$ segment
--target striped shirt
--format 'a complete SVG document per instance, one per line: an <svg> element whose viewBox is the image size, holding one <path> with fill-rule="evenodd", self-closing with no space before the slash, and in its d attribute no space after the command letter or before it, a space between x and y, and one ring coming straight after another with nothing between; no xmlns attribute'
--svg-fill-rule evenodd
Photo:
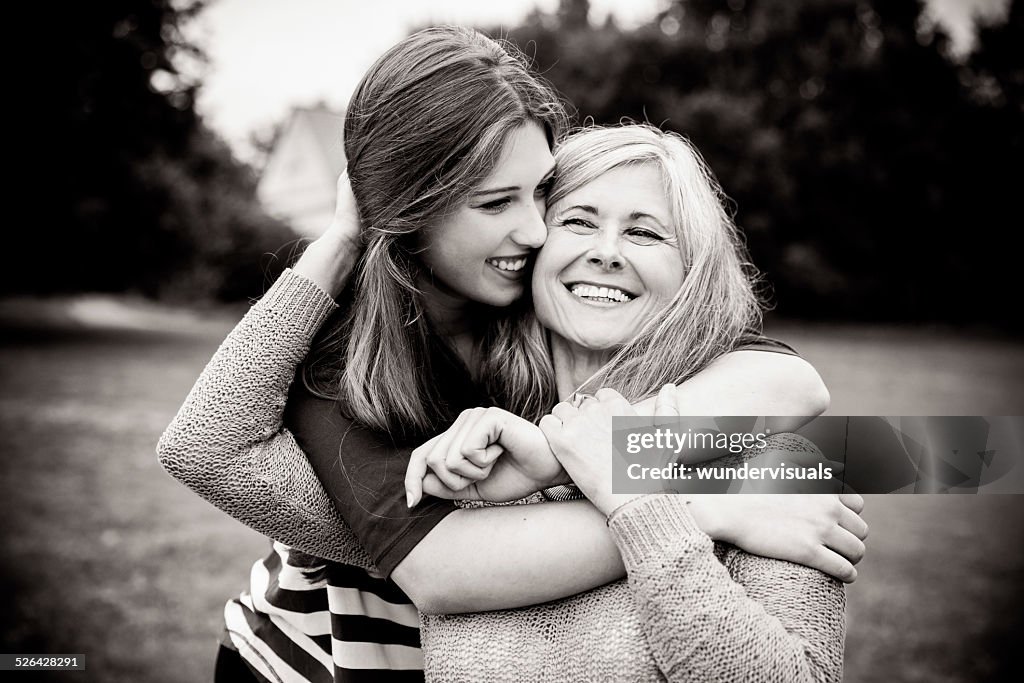
<svg viewBox="0 0 1024 683"><path fill-rule="evenodd" d="M326 569L326 578L318 580L310 577L311 568L293 555L287 546L274 541L272 553L252 566L249 589L227 603L224 613L228 640L259 678L276 683L308 682L423 681L423 659L420 647L418 612L406 595L390 580L375 578L361 568L329 562L311 569Z"/></svg>

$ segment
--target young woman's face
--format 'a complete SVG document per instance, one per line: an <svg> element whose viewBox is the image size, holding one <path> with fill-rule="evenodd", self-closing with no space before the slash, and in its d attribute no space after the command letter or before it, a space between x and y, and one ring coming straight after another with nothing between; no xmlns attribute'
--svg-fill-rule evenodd
<svg viewBox="0 0 1024 683"><path fill-rule="evenodd" d="M536 262L532 279L535 310L542 325L571 342L591 350L608 350L633 338L645 322L664 308L681 286L685 272L660 169L647 164L618 167L574 191L547 209L548 239Z"/></svg>
<svg viewBox="0 0 1024 683"><path fill-rule="evenodd" d="M544 243L547 233L544 217L546 191L553 174L554 162L544 130L540 125L530 122L515 130L507 140L495 169L461 206L427 231L423 245L422 261L432 271L432 283L445 295L494 306L509 306L524 293L529 266L537 249Z"/></svg>

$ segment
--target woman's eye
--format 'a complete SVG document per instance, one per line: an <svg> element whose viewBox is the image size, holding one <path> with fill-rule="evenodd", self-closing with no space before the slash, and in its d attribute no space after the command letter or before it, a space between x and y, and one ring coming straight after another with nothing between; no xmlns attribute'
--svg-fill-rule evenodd
<svg viewBox="0 0 1024 683"><path fill-rule="evenodd" d="M643 228L630 228L626 233L632 242L639 245L646 245L655 244L667 240L664 236L651 230Z"/></svg>
<svg viewBox="0 0 1024 683"><path fill-rule="evenodd" d="M547 197L554 183L554 178L550 177L537 186L535 192L535 196L539 198L543 197Z"/></svg>
<svg viewBox="0 0 1024 683"><path fill-rule="evenodd" d="M511 198L505 196L504 198L498 199L479 205L477 208L489 213L499 213L508 207L511 203Z"/></svg>
<svg viewBox="0 0 1024 683"><path fill-rule="evenodd" d="M598 229L595 225L584 219L572 217L574 218L567 218L560 221L560 224L575 234L587 235L591 234Z"/></svg>

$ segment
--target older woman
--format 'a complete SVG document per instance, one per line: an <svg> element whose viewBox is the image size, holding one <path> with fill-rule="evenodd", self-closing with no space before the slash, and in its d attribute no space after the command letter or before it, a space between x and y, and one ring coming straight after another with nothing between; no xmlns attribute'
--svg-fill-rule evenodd
<svg viewBox="0 0 1024 683"><path fill-rule="evenodd" d="M548 211L549 238L533 272L533 289L537 318L549 332L559 394L564 398L581 386L618 387L626 396L606 387L581 407L563 401L538 426L497 409L465 412L450 430L415 452L409 478L414 502L424 463L431 468L426 488L437 496L507 499L562 480L560 466L605 516L625 564L629 578L566 600L517 611L425 617L423 631L427 674L440 680L485 679L557 677L566 680L820 681L841 679L845 599L841 584L818 571L711 543L683 496L617 495L611 491L611 416L636 414L630 400L647 413L676 414L669 391L652 396L662 384L681 380L736 343L757 312L742 268L735 231L721 205L717 188L696 152L681 138L644 126L584 130L571 138L557 152L560 174ZM843 512L828 533L829 545L845 552L862 552L863 523L852 512ZM456 492L472 480L468 494Z"/></svg>

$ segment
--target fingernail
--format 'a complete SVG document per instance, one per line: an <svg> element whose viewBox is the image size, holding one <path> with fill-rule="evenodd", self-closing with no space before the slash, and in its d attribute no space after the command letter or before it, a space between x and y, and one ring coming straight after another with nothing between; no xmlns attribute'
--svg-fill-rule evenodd
<svg viewBox="0 0 1024 683"><path fill-rule="evenodd" d="M413 506L413 501L412 494L409 492L406 493L407 508L412 508Z"/></svg>

